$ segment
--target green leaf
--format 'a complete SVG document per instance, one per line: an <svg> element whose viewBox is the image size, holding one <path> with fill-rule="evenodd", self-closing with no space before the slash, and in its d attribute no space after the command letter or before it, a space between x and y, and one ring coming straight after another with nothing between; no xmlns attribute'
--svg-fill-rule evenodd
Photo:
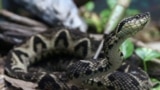
<svg viewBox="0 0 160 90"><path fill-rule="evenodd" d="M100 12L100 14L101 20L106 23L108 18L109 18L109 17L111 13L111 11L106 9Z"/></svg>
<svg viewBox="0 0 160 90"><path fill-rule="evenodd" d="M93 26L95 27L98 33L101 33L103 30L101 19L98 15L93 13L91 17L87 18L85 18L85 22L86 21L88 25Z"/></svg>
<svg viewBox="0 0 160 90"><path fill-rule="evenodd" d="M133 54L134 48L134 46L132 42L130 41L132 40L127 39L121 46L120 48L123 54L125 59L129 57Z"/></svg>
<svg viewBox="0 0 160 90"><path fill-rule="evenodd" d="M154 50L147 48L137 48L135 51L138 56L143 60L145 61L149 61L155 58L160 57L160 52L158 52Z"/></svg>
<svg viewBox="0 0 160 90"><path fill-rule="evenodd" d="M88 11L92 11L93 10L95 6L93 1L89 1L85 6L85 7Z"/></svg>
<svg viewBox="0 0 160 90"><path fill-rule="evenodd" d="M117 0L106 0L106 2L111 10L112 9L113 9L117 2Z"/></svg>
<svg viewBox="0 0 160 90"><path fill-rule="evenodd" d="M160 90L160 85L156 87L151 89L152 90Z"/></svg>
<svg viewBox="0 0 160 90"><path fill-rule="evenodd" d="M155 78L151 78L151 81L156 83L160 83L160 81Z"/></svg>
<svg viewBox="0 0 160 90"><path fill-rule="evenodd" d="M151 81L154 83L160 84L160 81L154 78L151 78ZM151 90L160 90L160 85L157 86L152 88Z"/></svg>

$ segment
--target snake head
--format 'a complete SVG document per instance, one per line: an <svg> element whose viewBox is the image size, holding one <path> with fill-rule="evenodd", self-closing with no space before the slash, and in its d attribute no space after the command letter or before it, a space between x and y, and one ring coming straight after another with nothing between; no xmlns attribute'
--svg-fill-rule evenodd
<svg viewBox="0 0 160 90"><path fill-rule="evenodd" d="M136 34L136 33L144 28L150 20L150 13L149 12L145 12L147 13L138 14L134 16L123 19L118 26L118 29L117 27L116 33L121 33L118 35L123 35L132 36Z"/></svg>

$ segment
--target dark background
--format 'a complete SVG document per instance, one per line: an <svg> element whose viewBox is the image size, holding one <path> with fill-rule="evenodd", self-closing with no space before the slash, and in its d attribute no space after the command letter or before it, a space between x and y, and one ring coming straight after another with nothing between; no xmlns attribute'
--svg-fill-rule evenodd
<svg viewBox="0 0 160 90"><path fill-rule="evenodd" d="M130 4L129 8L133 9L137 9L141 11L142 12L150 12L152 17L152 20L159 22L160 22L160 0L131 0L131 4ZM106 0L93 0L95 3L95 9L93 9L97 12L99 12L104 9L107 9L108 7L106 3ZM12 9L14 8L12 6L13 4L12 0L2 0L3 6L3 8Z"/></svg>
<svg viewBox="0 0 160 90"><path fill-rule="evenodd" d="M160 22L160 0L131 0L131 4L130 4L129 8L136 9L140 10L142 12L150 12L152 17L152 20ZM107 6L106 1L107 0L94 0L96 5L95 6L95 11L99 12L104 9L109 7Z"/></svg>

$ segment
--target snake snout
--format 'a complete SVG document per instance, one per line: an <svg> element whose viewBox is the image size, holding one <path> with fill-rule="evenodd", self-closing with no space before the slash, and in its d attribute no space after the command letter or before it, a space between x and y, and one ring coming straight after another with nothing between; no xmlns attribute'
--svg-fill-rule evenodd
<svg viewBox="0 0 160 90"><path fill-rule="evenodd" d="M146 13L139 14L134 17L138 20L136 21L141 23L141 26L145 26L150 20L150 13L148 12L144 12Z"/></svg>
<svg viewBox="0 0 160 90"><path fill-rule="evenodd" d="M134 26L133 29L135 28L134 34L135 33L141 30L148 24L149 21L150 21L150 13L149 12L145 12L145 13L139 14L135 16L136 19L134 24L131 25ZM136 29L136 28L138 28ZM133 17L134 18L134 17ZM134 19L133 20L134 20Z"/></svg>
<svg viewBox="0 0 160 90"><path fill-rule="evenodd" d="M147 18L148 17L149 18L150 17L150 13L149 12L145 12L145 13L138 14L134 17L141 18Z"/></svg>
<svg viewBox="0 0 160 90"><path fill-rule="evenodd" d="M131 25L135 26L136 29L136 27L141 29L144 28L149 21L150 19L150 13L148 12L144 12L146 13L138 14L136 16L132 17L131 21L129 22L130 24ZM130 23L130 22L131 22L132 23Z"/></svg>
<svg viewBox="0 0 160 90"><path fill-rule="evenodd" d="M131 28L135 31L131 31L133 32L132 35L136 35L134 34L141 30L147 25L150 20L150 13L148 12L144 12L146 13L138 14L136 16L132 17L134 19L131 19L130 23L129 21Z"/></svg>

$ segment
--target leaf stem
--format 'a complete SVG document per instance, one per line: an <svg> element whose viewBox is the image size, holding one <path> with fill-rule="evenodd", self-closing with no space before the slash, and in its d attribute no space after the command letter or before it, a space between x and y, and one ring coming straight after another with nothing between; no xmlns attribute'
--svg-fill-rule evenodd
<svg viewBox="0 0 160 90"><path fill-rule="evenodd" d="M144 70L147 72L147 66L146 61L143 61Z"/></svg>

